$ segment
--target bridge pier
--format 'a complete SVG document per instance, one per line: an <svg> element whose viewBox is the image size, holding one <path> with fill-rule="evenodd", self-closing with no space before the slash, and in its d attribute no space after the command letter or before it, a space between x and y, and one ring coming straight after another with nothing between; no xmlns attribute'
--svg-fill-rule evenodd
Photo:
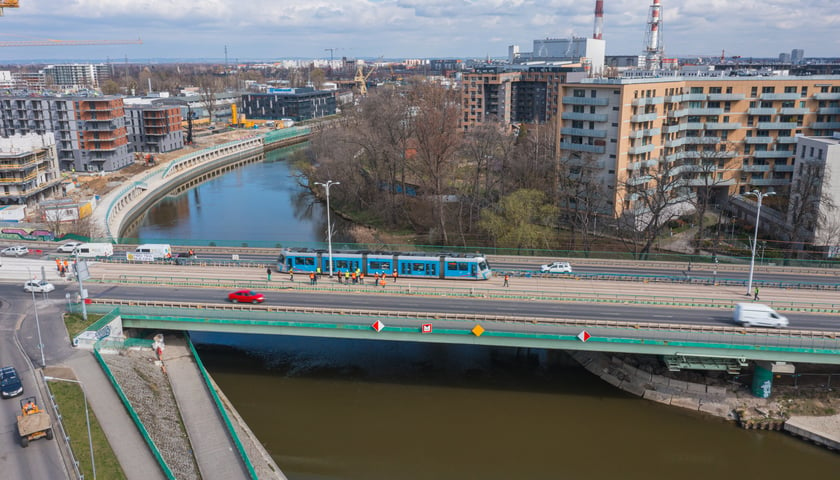
<svg viewBox="0 0 840 480"><path fill-rule="evenodd" d="M759 398L769 398L772 392L773 373L787 373L791 374L795 372L795 366L789 363L781 362L757 361L755 365L751 389L752 394Z"/></svg>

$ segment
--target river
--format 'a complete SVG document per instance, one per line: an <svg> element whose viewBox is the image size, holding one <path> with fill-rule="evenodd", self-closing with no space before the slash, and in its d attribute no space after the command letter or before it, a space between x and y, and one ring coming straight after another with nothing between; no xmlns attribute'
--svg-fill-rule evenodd
<svg viewBox="0 0 840 480"><path fill-rule="evenodd" d="M740 429L725 421L626 395L586 372L565 357L540 350L528 352L503 348L288 337L193 333L193 337L210 372L290 480L465 479L736 479L834 478L840 468L840 456L781 433ZM283 150L268 156L266 162L248 165L198 186L195 190L160 202L143 221L135 233L144 241L175 238L192 241L273 246L322 242L325 225L322 209L295 180L283 158Z"/></svg>

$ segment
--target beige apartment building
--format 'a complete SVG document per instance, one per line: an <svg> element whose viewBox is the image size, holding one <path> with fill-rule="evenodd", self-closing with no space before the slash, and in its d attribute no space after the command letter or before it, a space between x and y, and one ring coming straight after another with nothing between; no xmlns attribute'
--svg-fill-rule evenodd
<svg viewBox="0 0 840 480"><path fill-rule="evenodd" d="M556 124L558 148L561 159L586 158L600 169L602 182L612 193L610 202L616 215L633 206L635 197L625 193L629 184L636 190L649 188L664 175L681 178L681 195L696 195L697 187L705 186L717 200L756 189L772 189L786 195L794 171L797 136L829 136L840 127L840 76L685 76L601 79L591 78L576 79L580 72L559 71L537 73L530 83L544 82L544 89L529 87L536 96L545 91L546 97L527 101L533 108L545 108L541 122ZM464 76L464 129L494 118L510 123L531 122L517 103L526 100L511 93L527 91L516 86L523 77L522 72L492 74L486 70Z"/></svg>

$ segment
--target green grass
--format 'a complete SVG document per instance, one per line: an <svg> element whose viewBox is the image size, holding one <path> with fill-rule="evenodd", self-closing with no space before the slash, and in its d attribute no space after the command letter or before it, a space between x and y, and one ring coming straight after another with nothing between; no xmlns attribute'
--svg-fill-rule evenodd
<svg viewBox="0 0 840 480"><path fill-rule="evenodd" d="M50 381L49 386L55 398L62 416L62 421L67 434L70 438L71 447L80 469L85 478L94 478L92 470L83 392L78 384L56 381ZM88 410L96 470L96 477L106 479L125 479L126 477L113 451L92 410Z"/></svg>
<svg viewBox="0 0 840 480"><path fill-rule="evenodd" d="M71 340L88 327L100 319L103 315L97 315L89 314L87 322L84 320L81 314L69 313L64 316L65 325Z"/></svg>

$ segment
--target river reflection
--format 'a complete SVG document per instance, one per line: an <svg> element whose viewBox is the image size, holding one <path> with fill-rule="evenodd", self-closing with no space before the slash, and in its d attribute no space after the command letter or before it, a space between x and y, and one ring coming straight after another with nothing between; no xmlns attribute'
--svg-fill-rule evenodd
<svg viewBox="0 0 840 480"><path fill-rule="evenodd" d="M137 239L123 241L140 243L179 243L274 247L279 246L319 247L326 242L326 226L325 209L298 180L286 161L294 148L268 151L264 161L245 165L221 176L209 180L179 195L166 197L149 209L137 226L124 234L126 238ZM335 242L346 242L344 222L332 216L336 228L332 237Z"/></svg>
<svg viewBox="0 0 840 480"><path fill-rule="evenodd" d="M780 433L744 430L722 420L654 403L624 394L586 372L563 354L475 346L196 333L192 335L210 372L291 480L361 479L690 479L783 479L807 473L806 478L835 478L840 461L837 455ZM218 348L219 343L245 350Z"/></svg>

